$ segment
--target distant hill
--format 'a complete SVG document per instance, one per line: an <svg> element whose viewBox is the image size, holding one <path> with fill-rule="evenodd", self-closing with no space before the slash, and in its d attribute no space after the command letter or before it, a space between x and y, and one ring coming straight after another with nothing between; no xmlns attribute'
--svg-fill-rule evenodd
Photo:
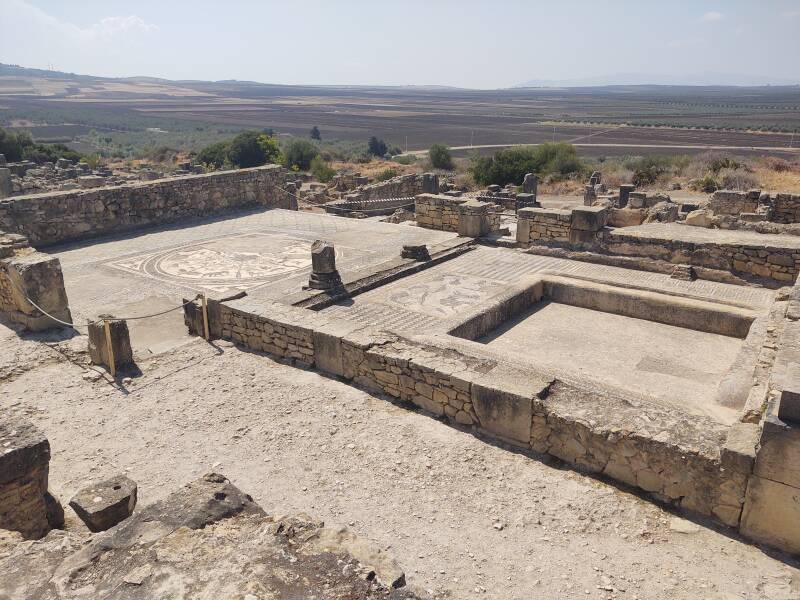
<svg viewBox="0 0 800 600"><path fill-rule="evenodd" d="M788 86L799 85L800 81L761 75L728 74L716 73L703 73L679 75L660 75L633 73L596 76L583 78L556 80L534 79L512 86L516 88L564 88L587 87L622 86L697 86L706 87L729 86L750 87L773 86Z"/></svg>

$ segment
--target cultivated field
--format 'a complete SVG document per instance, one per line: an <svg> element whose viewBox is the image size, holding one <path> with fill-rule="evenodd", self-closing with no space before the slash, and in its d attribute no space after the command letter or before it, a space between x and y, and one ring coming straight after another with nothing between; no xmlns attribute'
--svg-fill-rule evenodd
<svg viewBox="0 0 800 600"><path fill-rule="evenodd" d="M63 137L71 131L73 141L100 147L106 144L133 152L162 144L191 150L244 129L271 128L283 135L305 135L316 124L326 140L364 141L373 134L405 150L422 150L439 141L455 147L481 147L506 144L530 144L548 141L570 141L587 155L645 154L655 152L690 153L714 146L738 152L778 153L800 144L791 133L800 130L800 87L731 88L627 87L555 89L517 89L485 91L444 88L399 87L395 88L282 86L240 82L176 82L142 78L114 80L0 66L0 125L30 128L36 137Z"/></svg>

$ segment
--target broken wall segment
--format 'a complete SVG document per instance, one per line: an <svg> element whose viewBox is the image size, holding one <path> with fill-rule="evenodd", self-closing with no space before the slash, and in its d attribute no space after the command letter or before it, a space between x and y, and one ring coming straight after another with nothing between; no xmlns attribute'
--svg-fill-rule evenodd
<svg viewBox="0 0 800 600"><path fill-rule="evenodd" d="M463 198L432 194L421 194L415 197L415 209L416 221L419 226L430 229L454 232L458 232L459 224L459 216L458 207L468 201L467 197Z"/></svg>
<svg viewBox="0 0 800 600"><path fill-rule="evenodd" d="M458 235L464 237L481 237L499 229L500 227L500 217L502 209L496 204L474 200L469 200L458 206Z"/></svg>
<svg viewBox="0 0 800 600"><path fill-rule="evenodd" d="M208 216L235 209L252 208L276 208L297 209L296 199L281 189L285 170L277 165L166 179L123 186L20 196L0 201L0 230L25 235L34 246L47 245L116 233L152 225L159 225L190 217Z"/></svg>
<svg viewBox="0 0 800 600"><path fill-rule="evenodd" d="M607 223L609 215L607 207L601 206L582 206L571 210L566 209L526 208L518 210L517 232L516 239L519 245L537 244L561 246L569 246L576 245L580 247L586 246L593 247L597 245L601 238L601 232Z"/></svg>
<svg viewBox="0 0 800 600"><path fill-rule="evenodd" d="M59 519L54 508L60 509L60 505L48 492L50 449L49 442L42 432L28 421L6 414L0 420L0 485L0 528L19 532L26 538L41 538L54 526L60 526ZM63 510L60 519L63 524Z"/></svg>
<svg viewBox="0 0 800 600"><path fill-rule="evenodd" d="M439 194L439 181L437 173L424 173L403 175L384 181L363 186L345 196L345 201L353 205L370 201L397 198L407 198L414 197L420 194Z"/></svg>
<svg viewBox="0 0 800 600"><path fill-rule="evenodd" d="M4 317L30 331L39 331L63 325L44 313L51 315L60 321L71 323L71 317L60 262L58 258L36 251L29 247L26 239L20 236L0 233L0 312Z"/></svg>

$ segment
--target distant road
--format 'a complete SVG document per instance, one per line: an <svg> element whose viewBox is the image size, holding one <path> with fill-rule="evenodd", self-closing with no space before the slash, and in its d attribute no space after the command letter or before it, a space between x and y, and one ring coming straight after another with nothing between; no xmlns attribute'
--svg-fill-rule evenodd
<svg viewBox="0 0 800 600"><path fill-rule="evenodd" d="M800 148L779 147L714 145L683 145L661 144L635 144L613 143L572 143L571 145L578 147L603 148L627 148L693 150L755 151L774 152L778 151L785 152L800 153ZM467 146L451 146L450 150L463 150L487 148L503 148L519 146L537 146L541 143L516 143L514 144L495 144ZM401 154L419 156L426 155L429 150L411 150Z"/></svg>

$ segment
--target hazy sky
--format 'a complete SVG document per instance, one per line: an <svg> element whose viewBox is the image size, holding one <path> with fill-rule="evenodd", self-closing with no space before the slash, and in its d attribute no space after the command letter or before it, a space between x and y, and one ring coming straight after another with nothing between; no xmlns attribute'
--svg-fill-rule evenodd
<svg viewBox="0 0 800 600"><path fill-rule="evenodd" d="M329 0L277 1L209 0L0 0L0 62L104 76L148 75L175 79L244 79L270 83L420 85L433 84L483 88L507 87L529 80L563 80L623 73L643 73L654 77L700 73L732 73L800 83L800 0L659 0L557 0L543 1L501 0Z"/></svg>

